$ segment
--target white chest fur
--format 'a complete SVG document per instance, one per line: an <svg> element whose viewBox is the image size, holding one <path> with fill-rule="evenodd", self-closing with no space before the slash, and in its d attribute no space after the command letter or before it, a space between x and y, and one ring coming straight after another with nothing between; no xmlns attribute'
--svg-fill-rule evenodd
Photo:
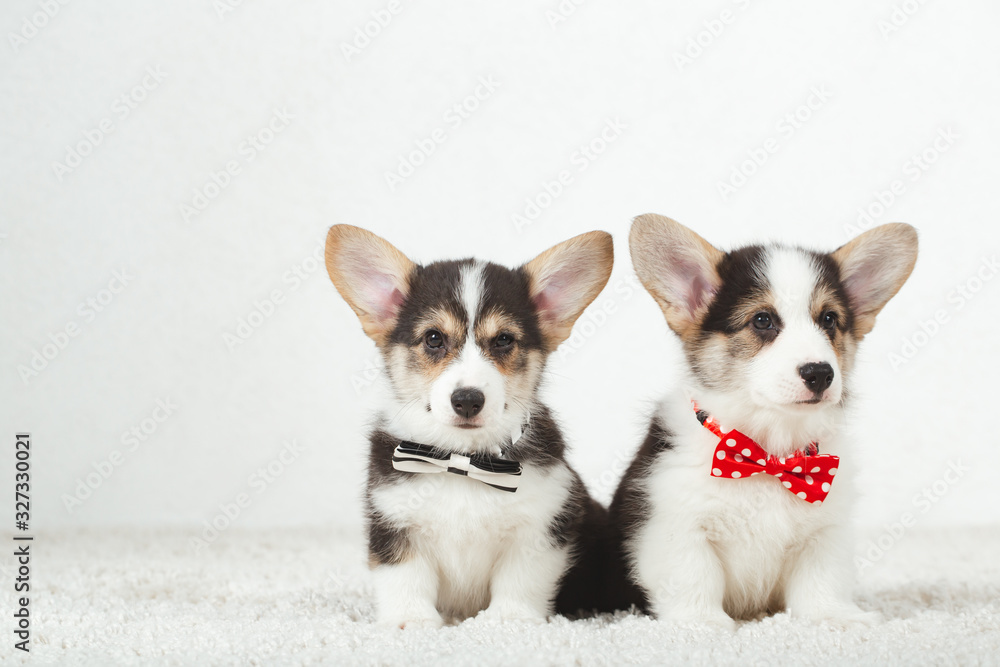
<svg viewBox="0 0 1000 667"><path fill-rule="evenodd" d="M548 534L554 517L560 512L570 492L571 477L564 463L545 468L523 463L520 485L516 493L502 491L466 477L447 473L408 475L402 482L378 487L371 492L374 506L388 521L406 530L413 557L421 560L436 572L438 580L437 608L447 615L461 617L472 615L489 604L493 576L499 564L512 552L551 551L553 547Z"/></svg>
<svg viewBox="0 0 1000 667"><path fill-rule="evenodd" d="M723 609L733 617L749 617L784 606L786 581L804 548L830 529L846 522L853 497L850 481L840 473L824 505L814 507L786 490L777 479L767 475L741 479L726 479L711 477L712 459L718 439L695 420L688 404L664 405L660 416L673 432L671 450L658 457L641 487L651 509L648 518L633 538L629 547L640 583L648 590L655 609L658 598L665 607L688 593L685 579L698 575L693 570L715 571ZM833 442L826 452L837 449ZM708 566L697 559L712 561Z"/></svg>

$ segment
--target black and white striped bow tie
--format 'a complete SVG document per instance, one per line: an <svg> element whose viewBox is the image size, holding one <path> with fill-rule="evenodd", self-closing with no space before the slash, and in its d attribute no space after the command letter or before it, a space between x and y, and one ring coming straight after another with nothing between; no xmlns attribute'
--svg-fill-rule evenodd
<svg viewBox="0 0 1000 667"><path fill-rule="evenodd" d="M437 473L446 472L466 476L484 483L494 488L515 493L520 483L521 467L520 462L487 455L477 455L467 456L457 453L444 453L430 446L403 440L394 450L392 460L393 468L402 472L417 473Z"/></svg>

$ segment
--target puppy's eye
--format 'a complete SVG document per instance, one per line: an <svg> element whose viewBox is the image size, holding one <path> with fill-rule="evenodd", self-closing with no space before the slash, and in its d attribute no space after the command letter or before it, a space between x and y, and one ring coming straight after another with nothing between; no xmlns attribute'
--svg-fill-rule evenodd
<svg viewBox="0 0 1000 667"><path fill-rule="evenodd" d="M759 330L767 330L773 328L773 323L770 314L764 312L760 312L753 317L753 326Z"/></svg>
<svg viewBox="0 0 1000 667"><path fill-rule="evenodd" d="M425 335L424 340L426 347L433 349L439 349L443 347L444 343L444 337L442 333L436 330L430 330Z"/></svg>
<svg viewBox="0 0 1000 667"><path fill-rule="evenodd" d="M836 313L832 311L826 311L821 317L820 322L822 326L826 329L831 330L835 328L838 322L838 317Z"/></svg>
<svg viewBox="0 0 1000 667"><path fill-rule="evenodd" d="M500 348L504 348L510 346L514 342L514 338L510 335L505 333L501 333L495 338L494 343L494 347Z"/></svg>

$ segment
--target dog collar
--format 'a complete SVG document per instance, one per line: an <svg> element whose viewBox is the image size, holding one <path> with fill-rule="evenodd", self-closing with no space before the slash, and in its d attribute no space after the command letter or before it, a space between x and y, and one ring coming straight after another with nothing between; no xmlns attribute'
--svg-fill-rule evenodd
<svg viewBox="0 0 1000 667"><path fill-rule="evenodd" d="M518 461L502 458L502 451L500 456L481 454L468 456L457 453L445 453L431 446L402 440L393 452L392 463L394 469L403 472L422 474L433 474L445 472L469 477L502 491L515 492L519 485L522 468ZM511 438L511 446L519 440L523 432L522 427L516 427Z"/></svg>
<svg viewBox="0 0 1000 667"><path fill-rule="evenodd" d="M838 470L839 456L819 454L819 445L814 442L789 457L775 457L768 454L766 450L749 437L735 429L725 432L716 419L701 409L692 401L697 420L707 429L721 439L714 452L711 476L715 477L735 479L763 474L769 475L779 479L784 487L799 498L818 506L826 499Z"/></svg>

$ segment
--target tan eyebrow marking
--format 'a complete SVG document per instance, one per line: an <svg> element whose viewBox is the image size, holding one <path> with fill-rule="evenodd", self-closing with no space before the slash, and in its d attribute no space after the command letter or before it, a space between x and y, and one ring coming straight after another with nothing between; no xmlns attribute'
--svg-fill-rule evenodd
<svg viewBox="0 0 1000 667"><path fill-rule="evenodd" d="M500 333L507 333L518 341L525 333L516 318L508 313L498 310L492 310L485 313L478 319L475 329L476 341L499 371L510 379L526 372L531 373L532 363L538 361L521 347L517 346L502 353L492 348L492 342Z"/></svg>
<svg viewBox="0 0 1000 667"><path fill-rule="evenodd" d="M731 313L730 323L735 329L743 326L749 322L753 316L762 311L773 312L777 310L774 304L774 300L772 292L768 290L757 295L740 304Z"/></svg>
<svg viewBox="0 0 1000 667"><path fill-rule="evenodd" d="M446 335L451 343L459 346L465 338L465 324L449 310L440 308L434 308L421 315L414 321L414 329L418 336L431 329L437 329Z"/></svg>
<svg viewBox="0 0 1000 667"><path fill-rule="evenodd" d="M819 284L815 288L811 298L811 306L810 311L813 319L817 319L824 311L829 310L836 312L839 317L843 318L846 314L844 311L844 305L834 290L825 285Z"/></svg>
<svg viewBox="0 0 1000 667"><path fill-rule="evenodd" d="M521 337L524 333L523 329L515 318L508 314L500 312L494 310L486 313L479 318L476 324L475 333L477 341L481 343L487 340L491 340L502 332L510 333L516 339Z"/></svg>

